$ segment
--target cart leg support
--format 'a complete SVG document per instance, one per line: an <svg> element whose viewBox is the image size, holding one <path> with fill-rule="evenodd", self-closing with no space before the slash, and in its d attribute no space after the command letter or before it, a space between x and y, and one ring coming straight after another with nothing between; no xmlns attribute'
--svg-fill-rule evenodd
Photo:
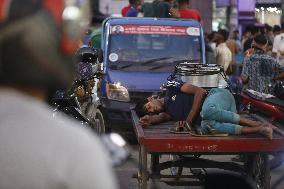
<svg viewBox="0 0 284 189"><path fill-rule="evenodd" d="M139 189L147 189L147 182L148 178L147 167L147 152L144 146L142 145L140 146L139 155L139 170L138 179L139 185Z"/></svg>

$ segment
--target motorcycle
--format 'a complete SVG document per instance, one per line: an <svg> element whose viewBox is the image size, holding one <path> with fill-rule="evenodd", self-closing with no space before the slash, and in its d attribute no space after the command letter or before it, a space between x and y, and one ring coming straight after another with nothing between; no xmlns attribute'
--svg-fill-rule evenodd
<svg viewBox="0 0 284 189"><path fill-rule="evenodd" d="M273 95L264 93L262 93L247 89L248 90L242 90L242 82L239 77L235 77L230 80L234 89L238 110L241 112L248 112L256 118L265 122L269 124L273 124L272 127L275 132L283 136L284 136L283 131L279 128L284 127L284 101L282 97L283 94L278 91L278 93ZM283 152L281 152L272 155L270 159L270 170L274 169L278 167L283 163L284 157ZM280 90L279 85L284 85L281 81L278 86L277 90ZM275 86L269 85L266 88L276 87Z"/></svg>
<svg viewBox="0 0 284 189"><path fill-rule="evenodd" d="M100 62L102 61L102 56L100 51L96 49L92 49L88 47L84 47L79 50L78 55L80 62L76 65L75 70L75 77L72 86L67 91L57 90L51 101L51 104L54 108L53 113L53 117L56 117L59 113L64 113L69 116L70 116L78 121L83 125L91 128L95 132L99 135L105 133L105 128L104 119L102 114L99 108L100 102L96 95L97 91L97 86L98 80L102 75Z"/></svg>

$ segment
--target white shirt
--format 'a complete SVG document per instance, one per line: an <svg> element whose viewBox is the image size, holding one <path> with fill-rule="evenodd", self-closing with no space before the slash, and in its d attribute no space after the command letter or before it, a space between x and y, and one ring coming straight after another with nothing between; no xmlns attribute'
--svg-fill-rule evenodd
<svg viewBox="0 0 284 189"><path fill-rule="evenodd" d="M0 188L11 189L59 189L63 188L70 189L117 189L114 175L112 171L109 157L104 149L97 136L85 128L66 118L53 118L51 109L43 103L32 98L12 90L6 90L0 89L0 153Z"/></svg>
<svg viewBox="0 0 284 189"><path fill-rule="evenodd" d="M216 47L215 52L216 64L223 66L225 71L227 71L227 70L229 66L232 61L232 54L230 50L227 46L226 43L222 43L220 44Z"/></svg>
<svg viewBox="0 0 284 189"><path fill-rule="evenodd" d="M284 33L282 33L280 34L276 36L275 35L273 46L272 52L277 53L277 60L281 66L284 66L284 56L280 54L280 52L284 53Z"/></svg>

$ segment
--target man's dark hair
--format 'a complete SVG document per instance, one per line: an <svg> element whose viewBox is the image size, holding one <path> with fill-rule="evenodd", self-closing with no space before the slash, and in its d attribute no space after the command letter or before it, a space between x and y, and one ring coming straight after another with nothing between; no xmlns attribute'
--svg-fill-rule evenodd
<svg viewBox="0 0 284 189"><path fill-rule="evenodd" d="M278 25L274 25L273 28L273 32L280 32L281 31L281 27Z"/></svg>
<svg viewBox="0 0 284 189"><path fill-rule="evenodd" d="M129 4L134 4L140 0L129 0Z"/></svg>
<svg viewBox="0 0 284 189"><path fill-rule="evenodd" d="M273 28L271 28L273 27L268 24L265 24L265 28L267 32L270 31L272 31Z"/></svg>
<svg viewBox="0 0 284 189"><path fill-rule="evenodd" d="M185 4L185 3L189 4L190 2L190 0L178 0L178 3L181 4Z"/></svg>
<svg viewBox="0 0 284 189"><path fill-rule="evenodd" d="M268 40L266 36L262 34L258 35L255 37L254 38L255 43L262 45L268 44Z"/></svg>
<svg viewBox="0 0 284 189"><path fill-rule="evenodd" d="M257 34L260 30L260 28L258 27L253 25L251 28L251 34L253 35Z"/></svg>
<svg viewBox="0 0 284 189"><path fill-rule="evenodd" d="M217 31L219 32L216 32L223 36L224 40L227 41L229 37L229 32L228 31L224 29L220 29L220 30Z"/></svg>
<svg viewBox="0 0 284 189"><path fill-rule="evenodd" d="M214 36L216 33L216 31L212 31L208 36L208 38L211 42L213 40Z"/></svg>
<svg viewBox="0 0 284 189"><path fill-rule="evenodd" d="M281 29L284 30L284 22L282 22L281 25Z"/></svg>

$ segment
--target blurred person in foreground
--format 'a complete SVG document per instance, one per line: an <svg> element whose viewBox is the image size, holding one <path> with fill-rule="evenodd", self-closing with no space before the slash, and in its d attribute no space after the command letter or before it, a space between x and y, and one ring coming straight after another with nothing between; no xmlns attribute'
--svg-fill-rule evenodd
<svg viewBox="0 0 284 189"><path fill-rule="evenodd" d="M63 188L76 189L86 189L97 188L116 189L116 181L112 171L110 159L97 136L88 129L65 117L52 118L52 110L46 102L53 91L59 88L68 88L73 80L74 65L72 60L84 27L89 24L89 6L88 1L75 1L65 5L65 1L41 0L5 0L0 2L0 104L0 152L0 175L0 188L13 189L59 189ZM74 12L79 13L74 16Z"/></svg>
<svg viewBox="0 0 284 189"><path fill-rule="evenodd" d="M284 21L281 25L281 33L275 36L273 44L273 50L272 48L273 56L276 58L280 65L284 67Z"/></svg>
<svg viewBox="0 0 284 189"><path fill-rule="evenodd" d="M270 84L275 85L277 81L283 78L283 74L280 70L280 66L277 62L276 59L268 55L267 53L269 46L269 39L264 35L257 35L253 41L253 51L251 55L245 58L243 64L243 68L241 76L242 81L246 84L244 89L251 89L255 91L270 94L274 94L274 88L269 86Z"/></svg>

